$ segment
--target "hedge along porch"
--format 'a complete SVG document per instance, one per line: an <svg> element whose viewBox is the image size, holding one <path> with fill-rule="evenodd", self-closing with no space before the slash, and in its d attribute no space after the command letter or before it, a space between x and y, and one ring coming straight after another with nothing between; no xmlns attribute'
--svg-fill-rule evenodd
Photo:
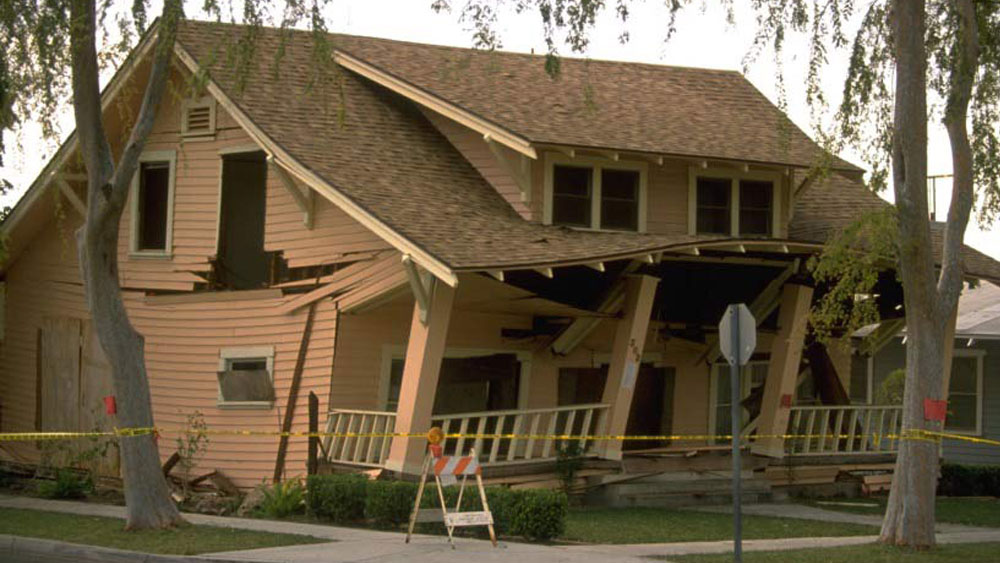
<svg viewBox="0 0 1000 563"><path fill-rule="evenodd" d="M707 435L727 426L728 379L720 364L715 326L727 302L746 302L761 323L758 351L744 377L745 433L784 434L798 412L812 412L848 393L850 358L833 350L815 352L829 369L804 374L801 360L806 341L805 319L814 294L802 269L803 255L768 250L704 250L697 256L676 253L603 263L600 269L587 265L503 272L503 283L491 274L465 273L454 288L419 273L409 278L423 285L426 303L413 295L421 289L409 281L400 284L393 298L342 312L331 390L328 431L422 433L435 424L449 433L535 435L524 439L456 438L445 441L447 453L466 453L474 446L487 467L553 460L561 444L537 436L551 434ZM426 448L424 438L332 438L324 446L330 462L352 466L381 467L406 473L417 473ZM654 448L687 449L710 446L712 439L681 442L596 442L583 438L577 444L586 456L615 460L629 451ZM762 440L756 453L782 458L787 450L780 440L776 446ZM840 386L840 394L820 390Z"/></svg>

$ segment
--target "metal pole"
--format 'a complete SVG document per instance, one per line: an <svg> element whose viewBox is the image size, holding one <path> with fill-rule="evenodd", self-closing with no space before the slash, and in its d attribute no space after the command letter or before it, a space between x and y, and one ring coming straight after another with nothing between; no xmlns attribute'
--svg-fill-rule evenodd
<svg viewBox="0 0 1000 563"><path fill-rule="evenodd" d="M734 554L734 562L742 563L742 545L741 536L742 532L741 509L741 465L740 436L742 428L742 412L740 386L740 375L742 359L740 355L740 342L739 311L736 306L730 306L729 311L731 318L731 337L732 361L730 373L731 402L732 466Z"/></svg>

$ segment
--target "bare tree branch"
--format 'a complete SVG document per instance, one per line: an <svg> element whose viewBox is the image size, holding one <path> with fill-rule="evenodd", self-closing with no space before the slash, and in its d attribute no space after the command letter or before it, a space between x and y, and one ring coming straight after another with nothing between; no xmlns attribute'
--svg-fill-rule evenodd
<svg viewBox="0 0 1000 563"><path fill-rule="evenodd" d="M954 176L952 194L944 236L941 261L942 267L937 289L938 295L937 304L939 318L948 318L956 306L963 274L961 255L963 241L974 199L974 173L973 156L967 128L968 111L978 67L980 45L974 4L972 0L957 0L954 6L957 12L958 23L956 38L956 64L952 76L944 121L950 140Z"/></svg>
<svg viewBox="0 0 1000 563"><path fill-rule="evenodd" d="M110 199L110 204L118 208L123 205L127 196L130 183L149 134L152 129L160 103L166 89L165 84L169 73L178 22L183 14L182 0L165 0L163 14L158 25L155 49L151 69L140 110L111 182L112 187Z"/></svg>

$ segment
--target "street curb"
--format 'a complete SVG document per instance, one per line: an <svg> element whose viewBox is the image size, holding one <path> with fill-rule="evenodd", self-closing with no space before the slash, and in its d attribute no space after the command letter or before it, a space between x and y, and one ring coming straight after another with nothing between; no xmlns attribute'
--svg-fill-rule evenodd
<svg viewBox="0 0 1000 563"><path fill-rule="evenodd" d="M87 563L196 563L237 563L237 560L222 558L213 558L210 554L190 556L151 554L96 546L77 544L59 541L0 534L0 559L6 563L70 563L74 562Z"/></svg>

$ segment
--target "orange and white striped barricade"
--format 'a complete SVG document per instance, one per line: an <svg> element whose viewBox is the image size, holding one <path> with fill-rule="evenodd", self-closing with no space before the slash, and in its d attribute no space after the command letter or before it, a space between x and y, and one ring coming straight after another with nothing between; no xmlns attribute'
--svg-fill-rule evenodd
<svg viewBox="0 0 1000 563"><path fill-rule="evenodd" d="M408 543L418 520L431 521L427 516L427 512L419 509L428 474L432 472L437 486L441 514L439 519L435 514L432 521L443 521L447 529L449 542L454 550L453 532L455 528L470 526L487 526L492 544L496 548L497 543L492 514L489 508L481 475L481 468L473 448L467 456L443 456L439 448L431 448L425 460L416 498L410 518L406 541ZM467 480L470 475L475 477L483 510L462 512L461 505ZM449 512L443 492L444 483L449 477L453 484L458 476L462 477L458 497L454 509Z"/></svg>

